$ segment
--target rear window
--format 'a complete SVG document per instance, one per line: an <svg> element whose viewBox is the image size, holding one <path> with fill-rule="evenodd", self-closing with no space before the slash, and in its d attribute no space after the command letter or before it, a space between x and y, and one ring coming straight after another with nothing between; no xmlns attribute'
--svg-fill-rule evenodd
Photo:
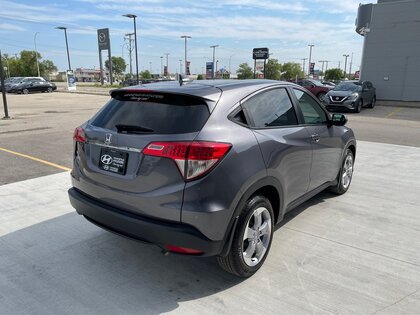
<svg viewBox="0 0 420 315"><path fill-rule="evenodd" d="M201 130L210 115L207 104L202 98L180 95L156 93L128 93L114 95L112 100L92 119L91 125L115 131L121 130L121 126L138 127L145 133L172 134L178 134L196 132Z"/></svg>

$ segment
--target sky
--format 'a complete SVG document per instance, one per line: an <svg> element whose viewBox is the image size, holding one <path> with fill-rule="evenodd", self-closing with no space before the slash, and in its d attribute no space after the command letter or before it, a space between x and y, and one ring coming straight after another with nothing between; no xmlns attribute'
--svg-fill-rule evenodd
<svg viewBox="0 0 420 315"><path fill-rule="evenodd" d="M96 30L102 28L110 28L111 50L113 56L123 56L128 64L128 41L123 39L125 34L133 32L133 20L122 16L128 13L137 15L137 24L139 71L151 69L153 73L161 73L161 61L166 65L166 57L165 53L169 53L169 72L179 71L180 64L179 60L184 60L184 40L179 37L185 34L192 37L188 42L188 58L191 62L191 72L196 73L204 73L206 62L212 59L211 45L220 45L215 49L219 67L235 72L239 64L246 62L252 66L252 49L258 47L267 47L274 58L281 63L290 62L302 63L302 58L309 58L309 44L313 44L312 61L316 63L315 69L321 69L320 60L329 60L328 68L340 66L344 68L344 54L353 55L353 71L359 69L362 50L363 38L355 32L355 21L359 3L368 3L373 1L347 0L303 0L299 1L281 0L125 0L76 0L62 1L54 0L32 1L0 0L0 48L2 52L12 55L23 50L34 50L34 36L37 31L36 46L43 59L51 59L61 71L67 70L67 58L63 31L53 28L57 26L67 27L71 64L73 69L80 67L88 68L99 67L97 36ZM133 70L135 64L133 53Z"/></svg>

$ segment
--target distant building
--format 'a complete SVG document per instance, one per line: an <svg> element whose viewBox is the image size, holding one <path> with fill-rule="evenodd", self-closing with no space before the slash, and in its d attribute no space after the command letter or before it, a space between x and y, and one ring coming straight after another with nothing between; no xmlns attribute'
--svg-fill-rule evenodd
<svg viewBox="0 0 420 315"><path fill-rule="evenodd" d="M382 100L387 100L409 102L420 102L419 82L420 72L420 0L379 0L376 4L360 5L356 22L356 32L364 37L363 51L360 76L361 80L371 80L377 89L377 99Z"/></svg>
<svg viewBox="0 0 420 315"><path fill-rule="evenodd" d="M100 69L81 68L77 68L74 72L77 81L80 82L96 82L100 81ZM108 73L104 74L107 78L108 74Z"/></svg>

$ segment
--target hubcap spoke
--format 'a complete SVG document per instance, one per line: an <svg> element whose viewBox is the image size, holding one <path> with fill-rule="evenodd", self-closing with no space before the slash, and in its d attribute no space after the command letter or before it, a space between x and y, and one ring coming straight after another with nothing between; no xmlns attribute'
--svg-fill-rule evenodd
<svg viewBox="0 0 420 315"><path fill-rule="evenodd" d="M247 227L244 234L243 240L252 239L255 232L255 230L251 229L253 228Z"/></svg>
<svg viewBox="0 0 420 315"><path fill-rule="evenodd" d="M244 258L251 259L253 256L255 252L256 248L256 243L252 242L249 242L249 244L247 248L244 252L243 255L244 253Z"/></svg>

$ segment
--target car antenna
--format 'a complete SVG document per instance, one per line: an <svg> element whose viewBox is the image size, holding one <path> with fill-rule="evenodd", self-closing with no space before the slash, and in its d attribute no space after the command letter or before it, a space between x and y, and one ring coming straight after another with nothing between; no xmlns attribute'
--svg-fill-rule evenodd
<svg viewBox="0 0 420 315"><path fill-rule="evenodd" d="M184 76L180 74L178 76L178 81L181 87L182 86L185 84L191 83L193 80L186 76Z"/></svg>

